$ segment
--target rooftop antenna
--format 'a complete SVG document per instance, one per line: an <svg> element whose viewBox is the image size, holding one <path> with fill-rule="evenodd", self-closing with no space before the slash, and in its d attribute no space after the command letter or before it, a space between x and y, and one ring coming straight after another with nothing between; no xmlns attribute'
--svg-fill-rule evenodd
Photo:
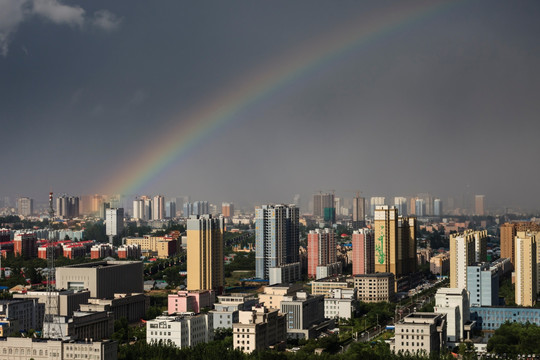
<svg viewBox="0 0 540 360"><path fill-rule="evenodd" d="M47 245L46 249L47 255L47 282L46 291L47 295L46 300L46 306L44 318L44 324L43 335L47 334L48 337L52 339L58 339L62 337L60 325L58 317L59 316L58 309L57 297L55 293L56 289L55 248L55 240L52 233L53 230L52 223L54 219L53 194L52 190L49 194L49 207L48 212L49 216L48 233Z"/></svg>

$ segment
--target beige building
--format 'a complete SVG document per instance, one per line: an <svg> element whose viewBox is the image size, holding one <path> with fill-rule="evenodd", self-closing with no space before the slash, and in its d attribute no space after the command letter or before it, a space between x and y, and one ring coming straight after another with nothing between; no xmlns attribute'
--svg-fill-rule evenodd
<svg viewBox="0 0 540 360"><path fill-rule="evenodd" d="M115 293L143 293L143 264L139 261L98 261L94 262L56 268L56 287L60 289L77 290L81 290L86 289L90 291L90 297L95 298L113 298Z"/></svg>
<svg viewBox="0 0 540 360"><path fill-rule="evenodd" d="M448 253L442 253L444 254L439 254L435 256L430 259L430 269L431 273L441 275L448 275L450 271L450 257Z"/></svg>
<svg viewBox="0 0 540 360"><path fill-rule="evenodd" d="M423 354L428 355L432 353L439 352L446 346L446 315L434 313L412 313L395 324L395 336L390 343L392 352L398 353Z"/></svg>
<svg viewBox="0 0 540 360"><path fill-rule="evenodd" d="M485 215L485 195L475 195L475 215L477 215L481 216Z"/></svg>
<svg viewBox="0 0 540 360"><path fill-rule="evenodd" d="M275 309L280 309L281 303L284 297L294 295L296 292L301 290L302 288L301 284L291 284L290 286L286 286L277 284L275 285L269 285L264 287L264 292L259 295L259 303L263 304L265 307Z"/></svg>
<svg viewBox="0 0 540 360"><path fill-rule="evenodd" d="M156 256L159 258L167 258L175 254L171 254L171 249L178 251L180 248L180 243L179 239L172 238L168 237L158 237L146 235L141 238L126 238L125 245L139 245L141 249L141 253L146 256ZM175 244L170 245L170 242L174 242Z"/></svg>
<svg viewBox="0 0 540 360"><path fill-rule="evenodd" d="M537 252L537 245L536 236L532 234L521 234L516 237L515 246L516 250L515 254L516 258L515 271L515 301L517 305L531 307L536 304L538 290L537 281L537 269L538 265Z"/></svg>
<svg viewBox="0 0 540 360"><path fill-rule="evenodd" d="M477 246L476 241L482 241L481 236L475 236L476 231L469 230L460 234L454 234L450 236L450 288L467 288L467 267L475 263L477 258L476 253L477 248L482 249L482 245Z"/></svg>
<svg viewBox="0 0 540 360"><path fill-rule="evenodd" d="M393 273L376 273L374 274L366 274L356 275L354 278L354 286L357 291L357 300L364 302L383 302L381 301L389 302L393 301L395 297L395 281Z"/></svg>
<svg viewBox="0 0 540 360"><path fill-rule="evenodd" d="M311 295L323 295L326 297L332 297L332 289L345 289L349 288L349 283L342 278L328 278L324 279L316 280L310 283L312 288ZM353 286L353 284L351 281L350 285Z"/></svg>
<svg viewBox="0 0 540 360"><path fill-rule="evenodd" d="M252 310L246 311L239 311L239 322L233 324L233 348L238 349L246 353L250 353L257 350L264 350L271 346L285 343L287 335L286 328L286 319L285 315L281 314L278 309L269 309L263 306L254 306Z"/></svg>
<svg viewBox="0 0 540 360"><path fill-rule="evenodd" d="M224 266L223 243L224 222L223 217L213 218L212 215L192 215L187 221L187 290L214 290L220 294L224 284Z"/></svg>
<svg viewBox="0 0 540 360"><path fill-rule="evenodd" d="M409 218L398 216L398 211L396 207L382 206L377 206L375 210L374 219L375 243L375 272L392 272L396 278L412 273L416 272L416 266L417 262L416 253L416 218L413 217Z"/></svg>
<svg viewBox="0 0 540 360"><path fill-rule="evenodd" d="M81 359L96 360L116 360L118 351L118 342L106 340L102 341L74 341L48 340L29 338L21 338L9 337L7 338L0 338L0 360L28 360L32 359L37 360L46 360L50 359L65 360Z"/></svg>

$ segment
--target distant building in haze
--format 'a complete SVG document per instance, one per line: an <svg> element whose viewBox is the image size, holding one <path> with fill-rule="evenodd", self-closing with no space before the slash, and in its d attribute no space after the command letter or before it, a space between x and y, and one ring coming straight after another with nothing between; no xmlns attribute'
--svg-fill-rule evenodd
<svg viewBox="0 0 540 360"><path fill-rule="evenodd" d="M485 195L475 195L475 215L481 216L485 215Z"/></svg>
<svg viewBox="0 0 540 360"><path fill-rule="evenodd" d="M160 195L156 195L158 196L154 196L152 203L152 220L160 220L165 219L165 200L164 196Z"/></svg>
<svg viewBox="0 0 540 360"><path fill-rule="evenodd" d="M79 197L63 195L56 199L56 216L63 219L70 219L75 218L79 216Z"/></svg>
<svg viewBox="0 0 540 360"><path fill-rule="evenodd" d="M34 211L33 210L33 199L32 199L28 197L22 197L17 200L17 206L18 214L24 216L29 216L33 215Z"/></svg>
<svg viewBox="0 0 540 360"><path fill-rule="evenodd" d="M222 203L222 211L223 217L228 218L232 218L234 215L234 204L230 203Z"/></svg>
<svg viewBox="0 0 540 360"><path fill-rule="evenodd" d="M441 199L437 198L433 200L433 215L436 216L442 216L443 214L443 205Z"/></svg>
<svg viewBox="0 0 540 360"><path fill-rule="evenodd" d="M398 214L403 216L407 216L408 213L407 208L407 198L405 197L394 197L394 205L397 209L398 210Z"/></svg>
<svg viewBox="0 0 540 360"><path fill-rule="evenodd" d="M334 194L326 193L320 193L313 196L313 216L321 218L329 218L333 214L335 217L335 205Z"/></svg>
<svg viewBox="0 0 540 360"><path fill-rule="evenodd" d="M363 197L357 196L353 198L352 205L352 225L355 229L363 227L365 224L365 209L366 211L365 204L365 198Z"/></svg>

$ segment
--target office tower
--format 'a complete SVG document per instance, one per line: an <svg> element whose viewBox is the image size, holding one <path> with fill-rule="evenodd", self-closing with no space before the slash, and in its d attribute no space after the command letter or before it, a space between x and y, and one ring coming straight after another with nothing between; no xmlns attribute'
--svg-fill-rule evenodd
<svg viewBox="0 0 540 360"><path fill-rule="evenodd" d="M265 205L255 210L256 238L256 277L262 279L269 279L269 272L270 268L277 267L287 264L295 263L299 261L299 209L292 205Z"/></svg>
<svg viewBox="0 0 540 360"><path fill-rule="evenodd" d="M369 274L374 272L375 261L374 256L374 233L372 229L363 228L365 229L354 230L352 236L352 261L353 269L352 273L353 275Z"/></svg>
<svg viewBox="0 0 540 360"><path fill-rule="evenodd" d="M234 216L234 204L230 203L222 203L222 213L225 218L230 218Z"/></svg>
<svg viewBox="0 0 540 360"><path fill-rule="evenodd" d="M473 214L481 216L485 215L485 195L475 195L475 213Z"/></svg>
<svg viewBox="0 0 540 360"><path fill-rule="evenodd" d="M537 278L537 245L536 236L531 234L523 236L517 236L515 240L516 255L515 272L515 301L517 305L531 307L535 305L538 291Z"/></svg>
<svg viewBox="0 0 540 360"><path fill-rule="evenodd" d="M415 202L415 215L421 217L426 216L426 207L425 200L420 198L417 198Z"/></svg>
<svg viewBox="0 0 540 360"><path fill-rule="evenodd" d="M385 197L371 197L370 202L370 215L373 216L375 215L375 210L377 206L381 206L385 205Z"/></svg>
<svg viewBox="0 0 540 360"><path fill-rule="evenodd" d="M106 210L105 222L106 224L106 235L110 237L117 236L121 235L124 228L124 208L111 208Z"/></svg>
<svg viewBox="0 0 540 360"><path fill-rule="evenodd" d="M433 202L433 215L436 216L442 216L443 212L442 202L441 199L437 198L435 198Z"/></svg>
<svg viewBox="0 0 540 360"><path fill-rule="evenodd" d="M29 216L33 215L33 199L32 199L28 197L22 197L17 200L17 202L18 214L24 216Z"/></svg>
<svg viewBox="0 0 540 360"><path fill-rule="evenodd" d="M450 236L450 288L467 288L467 267L475 263L476 261L476 251L474 231L470 230L460 234L454 234Z"/></svg>
<svg viewBox="0 0 540 360"><path fill-rule="evenodd" d="M187 258L187 290L213 290L221 294L224 283L224 269L223 238L224 224L223 217L215 218L208 214L203 215L192 215L187 221L187 253L189 254Z"/></svg>
<svg viewBox="0 0 540 360"><path fill-rule="evenodd" d="M160 195L158 195L153 197L152 204L152 210L151 212L152 216L152 220L161 220L165 218L165 200L164 196Z"/></svg>
<svg viewBox="0 0 540 360"><path fill-rule="evenodd" d="M407 216L408 213L407 208L407 198L405 197L394 197L394 205L397 209L398 210L398 214L403 216Z"/></svg>
<svg viewBox="0 0 540 360"><path fill-rule="evenodd" d="M329 218L335 211L334 194L324 193L320 193L313 196L313 215L316 217L325 218Z"/></svg>
<svg viewBox="0 0 540 360"><path fill-rule="evenodd" d="M383 206L378 206L375 210L374 222L375 240L375 272L389 272L393 273L396 279L416 271L416 218L399 217L395 207Z"/></svg>
<svg viewBox="0 0 540 360"><path fill-rule="evenodd" d="M172 218L176 217L176 200L175 198L171 198L169 202L166 203L166 217L168 218Z"/></svg>
<svg viewBox="0 0 540 360"><path fill-rule="evenodd" d="M336 246L335 237L333 229L324 228L326 229L321 229L311 230L308 235L308 243L307 247L308 255L308 277L316 278L317 272L317 267L326 265L336 263Z"/></svg>
<svg viewBox="0 0 540 360"><path fill-rule="evenodd" d="M352 225L355 229L363 227L365 224L365 198L357 195L353 198L352 203Z"/></svg>

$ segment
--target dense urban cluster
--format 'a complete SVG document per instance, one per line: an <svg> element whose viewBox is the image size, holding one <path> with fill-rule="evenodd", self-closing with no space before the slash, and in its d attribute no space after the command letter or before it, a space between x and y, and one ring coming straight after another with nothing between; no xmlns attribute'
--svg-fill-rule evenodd
<svg viewBox="0 0 540 360"><path fill-rule="evenodd" d="M535 307L540 287L540 248L535 240L540 230L540 219L525 215L488 213L484 207L485 196L474 196L473 201L443 210L442 201L427 194L410 197L395 197L392 205L383 197L340 199L332 193L316 193L311 200L306 213L301 213L299 195L292 204L263 204L251 210L235 209L233 203L223 203L220 208L206 201L144 196L134 198L95 196L88 197L62 196L36 211L31 198L19 198L16 207L4 206L0 223L1 283L0 318L0 359L62 358L119 359L152 358L260 358L306 359L316 354L329 358L372 358L465 357L495 354L510 356L537 354L539 350L531 336L539 332L540 309ZM99 240L87 238L98 233Z"/></svg>

